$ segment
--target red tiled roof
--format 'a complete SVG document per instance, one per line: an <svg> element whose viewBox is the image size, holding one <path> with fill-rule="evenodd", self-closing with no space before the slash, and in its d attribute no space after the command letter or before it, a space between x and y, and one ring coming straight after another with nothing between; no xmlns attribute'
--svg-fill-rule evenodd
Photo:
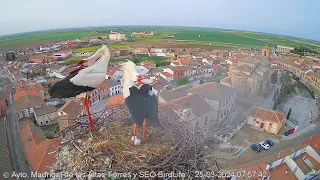
<svg viewBox="0 0 320 180"><path fill-rule="evenodd" d="M14 95L14 101L16 101L23 97L28 96L35 96L40 97L40 95L37 91L33 90L19 90L21 91L17 91Z"/></svg>
<svg viewBox="0 0 320 180"><path fill-rule="evenodd" d="M223 67L219 64L217 64L212 66L214 67L212 68L217 69L221 69Z"/></svg>
<svg viewBox="0 0 320 180"><path fill-rule="evenodd" d="M121 95L117 95L119 96L112 96L108 101L106 105L106 106L110 106L119 104L123 104L124 102L124 97Z"/></svg>
<svg viewBox="0 0 320 180"><path fill-rule="evenodd" d="M106 74L110 76L113 76L116 71L119 71L116 69L112 69L108 70Z"/></svg>
<svg viewBox="0 0 320 180"><path fill-rule="evenodd" d="M157 83L152 86L153 88L154 89L158 91L162 90L164 87L164 86L159 83Z"/></svg>
<svg viewBox="0 0 320 180"><path fill-rule="evenodd" d="M46 139L42 137L41 137L34 131L32 129L28 123L25 127L20 130L20 134L21 142L23 147L26 151L31 149L33 148L40 143Z"/></svg>
<svg viewBox="0 0 320 180"><path fill-rule="evenodd" d="M167 72L163 72L162 74L167 77L169 77L173 76L173 75Z"/></svg>
<svg viewBox="0 0 320 180"><path fill-rule="evenodd" d="M45 172L49 172L49 169L52 164L56 161L56 151L61 142L59 138L54 138L56 139L47 139L28 151L26 153L28 161L31 166L33 170L33 172L43 173Z"/></svg>
<svg viewBox="0 0 320 180"><path fill-rule="evenodd" d="M237 59L232 59L231 61L234 63L238 63L240 61Z"/></svg>
<svg viewBox="0 0 320 180"><path fill-rule="evenodd" d="M271 121L277 123L282 123L286 115L282 113L275 111L270 110L259 107L253 106L250 111L248 116L252 116L252 117L260 119L266 121Z"/></svg>

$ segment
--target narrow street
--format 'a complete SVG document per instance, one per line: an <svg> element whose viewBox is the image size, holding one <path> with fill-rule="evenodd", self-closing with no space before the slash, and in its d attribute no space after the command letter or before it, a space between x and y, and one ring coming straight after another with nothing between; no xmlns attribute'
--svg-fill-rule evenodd
<svg viewBox="0 0 320 180"><path fill-rule="evenodd" d="M27 162L27 160L21 143L20 136L20 131L19 127L14 111L14 102L13 97L15 93L15 88L13 88L9 98L9 105L7 109L6 118L5 122L6 122L7 133L9 145L9 147L11 155L11 159L13 170L16 173L25 173L30 177L31 173L31 169ZM11 84L15 87L14 79L13 81L12 79ZM22 179L33 179L35 178L31 178L25 177Z"/></svg>

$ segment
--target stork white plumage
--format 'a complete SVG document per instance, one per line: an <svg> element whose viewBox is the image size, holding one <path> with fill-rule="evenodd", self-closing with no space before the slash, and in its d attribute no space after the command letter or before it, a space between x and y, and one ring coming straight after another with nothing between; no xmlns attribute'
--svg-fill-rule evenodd
<svg viewBox="0 0 320 180"><path fill-rule="evenodd" d="M100 86L100 85L106 78L106 74L108 66L110 59L110 54L109 50L105 44L100 49L96 51L93 55L79 63L79 66L74 70L64 79L54 84L49 90L50 96L54 98L67 98L74 97L82 93L86 93L85 104L88 113L89 119L90 129L92 130L94 129L93 124L93 120L92 120L89 108L89 102L90 96L89 92Z"/></svg>
<svg viewBox="0 0 320 180"><path fill-rule="evenodd" d="M157 124L159 123L158 114L158 102L156 97L157 91L153 89L150 85L153 81L146 76L138 73L137 67L131 60L122 64L122 70L123 74L121 83L123 88L123 96L127 105L132 118L134 123L134 129L131 147L135 147L133 146L140 143L136 143L136 139L137 125L139 126L143 125L143 128L141 144L145 144L146 126L146 120Z"/></svg>

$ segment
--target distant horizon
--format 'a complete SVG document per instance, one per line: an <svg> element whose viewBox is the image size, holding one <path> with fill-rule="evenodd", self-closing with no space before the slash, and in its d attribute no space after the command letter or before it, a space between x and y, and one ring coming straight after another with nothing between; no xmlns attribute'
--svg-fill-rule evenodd
<svg viewBox="0 0 320 180"><path fill-rule="evenodd" d="M278 36L282 36L294 38L298 39L302 39L315 42L320 43L320 40L313 39L295 36L283 34L279 34L270 32L264 32L251 30L241 29L237 29L223 28L217 27L197 26L182 26L175 25L177 26L171 25L103 25L101 26L88 26L68 27L62 28L46 29L34 30L32 31L18 32L10 34L6 34L0 35L0 37L12 36L22 34L34 33L39 32L48 32L60 30L74 29L77 30L83 30L87 28L104 28L111 27L109 28L116 27L131 27L135 26L148 27L171 27L184 28L182 27L191 28L199 28L199 29L203 28L216 29L223 30L240 31L256 33L266 34Z"/></svg>
<svg viewBox="0 0 320 180"><path fill-rule="evenodd" d="M30 1L20 0L4 0L1 4L3 8L0 12L0 23L3 28L0 28L0 35L5 35L28 32L55 29L92 27L113 26L139 24L139 25L200 27L215 28L238 30L276 34L313 40L320 41L320 21L318 20L320 16L320 0L315 0L304 1L298 0L270 0L266 1L246 0L199 0L195 1L191 0L173 0L152 1L148 0L130 1L115 1L93 0L88 1L68 0L51 0L43 2L43 0L34 0Z"/></svg>

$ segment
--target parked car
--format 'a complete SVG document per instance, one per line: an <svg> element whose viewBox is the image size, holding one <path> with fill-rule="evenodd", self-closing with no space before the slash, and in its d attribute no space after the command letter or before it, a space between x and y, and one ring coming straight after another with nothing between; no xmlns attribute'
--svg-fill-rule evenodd
<svg viewBox="0 0 320 180"><path fill-rule="evenodd" d="M268 150L270 147L270 145L264 142L260 142L259 144L263 149Z"/></svg>
<svg viewBox="0 0 320 180"><path fill-rule="evenodd" d="M267 139L265 142L268 144L269 144L270 147L274 145L274 143L271 139Z"/></svg>
<svg viewBox="0 0 320 180"><path fill-rule="evenodd" d="M253 144L249 147L251 147L251 149L257 152L260 152L261 148L260 146L256 144Z"/></svg>

